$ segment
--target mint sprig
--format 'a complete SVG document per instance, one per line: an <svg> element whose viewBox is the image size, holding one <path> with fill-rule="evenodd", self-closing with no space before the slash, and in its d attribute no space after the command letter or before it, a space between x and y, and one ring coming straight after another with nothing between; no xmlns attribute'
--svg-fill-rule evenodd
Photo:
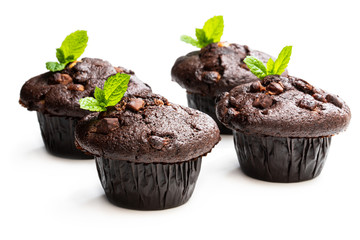
<svg viewBox="0 0 360 240"><path fill-rule="evenodd" d="M117 74L109 77L104 84L104 88L102 89L96 87L94 93L95 98L91 97L86 97L79 100L80 108L85 110L101 112L102 111L106 111L106 107L114 106L121 100L127 89L130 78L130 75L122 73L117 73Z"/></svg>
<svg viewBox="0 0 360 240"><path fill-rule="evenodd" d="M68 63L75 61L82 55L87 45L88 40L87 31L82 30L78 30L68 35L62 43L61 47L56 49L56 56L58 60L58 62L47 62L46 64L46 68L51 71L53 72L60 71L64 69Z"/></svg>
<svg viewBox="0 0 360 240"><path fill-rule="evenodd" d="M192 37L186 35L182 35L180 39L185 42L191 44L196 47L201 48L202 48L212 43L220 42L221 37L223 33L224 25L223 16L215 16L206 21L202 29L196 28L195 33L197 39L193 39Z"/></svg>
<svg viewBox="0 0 360 240"><path fill-rule="evenodd" d="M271 75L281 75L285 70L288 65L292 51L292 46L285 46L279 54L278 57L275 62L270 58L267 63L266 68L262 61L252 56L247 56L244 60L244 61L252 73L256 76L262 80L265 77Z"/></svg>

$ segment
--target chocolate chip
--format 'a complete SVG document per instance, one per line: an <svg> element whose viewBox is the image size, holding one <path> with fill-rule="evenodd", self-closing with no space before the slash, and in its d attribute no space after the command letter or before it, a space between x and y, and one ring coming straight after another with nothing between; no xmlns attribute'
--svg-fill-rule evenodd
<svg viewBox="0 0 360 240"><path fill-rule="evenodd" d="M327 103L327 101L325 97L321 94L320 93L316 93L312 95L314 99L315 99L322 102Z"/></svg>
<svg viewBox="0 0 360 240"><path fill-rule="evenodd" d="M268 108L269 107L273 104L273 98L271 96L267 95L263 95L261 96L256 98L253 103L253 106L257 108L264 109Z"/></svg>
<svg viewBox="0 0 360 240"><path fill-rule="evenodd" d="M257 92L264 91L265 89L264 85L263 87L260 81L255 81L257 82L253 82L250 86L250 92Z"/></svg>
<svg viewBox="0 0 360 240"><path fill-rule="evenodd" d="M306 98L304 98L298 102L298 106L301 108L313 111L317 106L316 102Z"/></svg>
<svg viewBox="0 0 360 240"><path fill-rule="evenodd" d="M53 76L52 82L58 84L60 84L58 83L65 85L66 85L73 81L72 80L71 76L67 74L63 74L56 72Z"/></svg>
<svg viewBox="0 0 360 240"><path fill-rule="evenodd" d="M67 87L68 90L80 91L84 91L85 89L83 85L79 84L69 84Z"/></svg>
<svg viewBox="0 0 360 240"><path fill-rule="evenodd" d="M152 136L149 138L149 142L152 147L159 150L161 149L171 141L167 138L165 138L157 136Z"/></svg>
<svg viewBox="0 0 360 240"><path fill-rule="evenodd" d="M325 97L327 101L331 103L340 108L344 107L343 106L343 103L341 101L336 95L332 94L327 94L329 95L325 95L327 96Z"/></svg>
<svg viewBox="0 0 360 240"><path fill-rule="evenodd" d="M284 90L282 86L278 83L274 82L271 82L266 88L269 92L269 94L274 95L276 95L281 94Z"/></svg>
<svg viewBox="0 0 360 240"><path fill-rule="evenodd" d="M144 107L145 103L145 101L139 98L131 98L127 104L126 103L126 108L137 112L138 111Z"/></svg>
<svg viewBox="0 0 360 240"><path fill-rule="evenodd" d="M244 69L249 70L250 70L246 64L244 63L240 63L239 66Z"/></svg>
<svg viewBox="0 0 360 240"><path fill-rule="evenodd" d="M219 42L216 44L220 47L229 47L230 45L230 43L226 42Z"/></svg>
<svg viewBox="0 0 360 240"><path fill-rule="evenodd" d="M314 89L312 85L311 85L307 82L303 80L299 79L300 80L296 80L294 83L295 88L298 89L298 90L308 94L313 95L313 89Z"/></svg>
<svg viewBox="0 0 360 240"><path fill-rule="evenodd" d="M114 69L115 69L117 73L123 73L124 71L122 68L118 67L114 67Z"/></svg>
<svg viewBox="0 0 360 240"><path fill-rule="evenodd" d="M279 82L281 79L282 78L278 75L268 75L270 76L266 76L262 81L262 83L264 86L268 86L270 83L275 82Z"/></svg>
<svg viewBox="0 0 360 240"><path fill-rule="evenodd" d="M118 118L102 118L97 125L96 132L97 133L103 134L107 134L116 129L119 128L120 124L119 123Z"/></svg>
<svg viewBox="0 0 360 240"><path fill-rule="evenodd" d="M206 71L202 73L202 81L204 81L206 83L210 84L218 82L221 78L221 76L218 72L214 71Z"/></svg>
<svg viewBox="0 0 360 240"><path fill-rule="evenodd" d="M154 101L155 105L160 106L164 105L164 102L160 99L155 98Z"/></svg>

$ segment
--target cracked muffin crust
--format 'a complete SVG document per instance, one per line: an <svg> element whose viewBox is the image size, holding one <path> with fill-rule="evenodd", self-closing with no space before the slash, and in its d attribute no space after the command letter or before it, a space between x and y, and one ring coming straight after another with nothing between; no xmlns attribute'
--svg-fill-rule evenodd
<svg viewBox="0 0 360 240"><path fill-rule="evenodd" d="M32 78L25 83L22 88L20 94L20 104L30 110L34 110L42 113L46 113L58 116L83 117L91 112L79 108L79 99L85 97L92 96L95 88L97 86L102 88L104 83L108 77L119 72L123 72L131 75L128 90L126 95L138 95L151 93L151 88L136 77L133 71L120 67L113 67L109 62L94 58L83 58L82 60L70 64L63 70L59 72L47 72Z"/></svg>
<svg viewBox="0 0 360 240"><path fill-rule="evenodd" d="M177 163L191 160L206 155L220 140L219 130L214 120L202 112L175 104L169 103L166 98L159 95L152 94L152 95L137 97L124 97L120 103L106 112L90 114L77 123L76 136L77 145L83 150L90 153L95 156L113 160L123 160L138 163Z"/></svg>
<svg viewBox="0 0 360 240"><path fill-rule="evenodd" d="M251 83L241 85L224 94L217 104L217 116L222 123L231 129L248 134L262 135L278 137L322 137L334 135L346 129L352 116L349 108L342 99L335 95L315 87L304 80L295 77L267 76L262 82L258 81Z"/></svg>

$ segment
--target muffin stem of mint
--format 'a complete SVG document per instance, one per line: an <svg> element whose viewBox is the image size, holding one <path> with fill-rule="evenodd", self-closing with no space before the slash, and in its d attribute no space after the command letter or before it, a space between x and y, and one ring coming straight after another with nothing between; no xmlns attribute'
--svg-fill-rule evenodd
<svg viewBox="0 0 360 240"><path fill-rule="evenodd" d="M243 61L247 56L255 56L261 59L265 62L271 57L267 54L256 50L251 49L247 46L233 43L221 42L224 26L223 16L216 16L206 21L202 29L197 28L195 31L196 39L189 36L181 36L181 40L201 49L187 54L187 55L179 57L174 64L171 71L172 80L176 82L182 87L186 89L187 99L189 107L197 109L211 116L217 123L222 134L231 134L232 130L227 128L217 119L215 111L215 104L217 96L227 91L240 84L248 82L257 81L257 78L251 73L246 65Z"/></svg>
<svg viewBox="0 0 360 240"><path fill-rule="evenodd" d="M287 45L280 53L276 61L269 59L266 66L258 59L254 57L248 57L244 60L251 72L257 76L260 81L239 85L223 95L217 105L217 115L220 121L230 128L234 130L234 142L240 165L244 173L251 177L272 182L299 182L314 178L320 174L328 154L332 136L344 130L348 126L351 115L349 107L337 96L326 92L313 86L304 80L292 76L284 77L280 76L289 63L292 47Z"/></svg>
<svg viewBox="0 0 360 240"><path fill-rule="evenodd" d="M145 96L130 96L122 98L123 94L126 90L127 76L117 74L106 81L103 89L96 88L94 98L90 97L80 99L80 107L87 110L98 112L88 115L79 122L76 128L76 141L80 149L95 156L96 165L100 180L107 198L112 203L121 207L143 210L160 210L179 206L187 202L193 193L197 179L200 173L202 157L209 153L214 146L220 139L219 131L215 122L208 115L192 109L169 103L164 97L154 94L149 94Z"/></svg>

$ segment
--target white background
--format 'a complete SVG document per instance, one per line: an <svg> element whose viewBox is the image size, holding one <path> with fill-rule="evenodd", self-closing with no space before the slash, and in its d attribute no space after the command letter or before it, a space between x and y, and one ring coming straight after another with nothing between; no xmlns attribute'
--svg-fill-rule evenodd
<svg viewBox="0 0 360 240"><path fill-rule="evenodd" d="M358 1L269 1L145 1L140 2L132 1L14 1L0 2L0 22L1 30L0 43L1 91L1 150L2 154L0 173L0 239L196 239L307 239L360 239L360 214L359 103L360 50L359 25L360 21ZM188 203L175 209L143 212L119 208L112 205L105 198L92 160L84 161L69 160L51 156L45 151L40 134L35 112L29 112L18 104L19 92L23 83L31 77L46 71L45 61L56 61L55 50L69 33L79 29L88 30L89 42L83 57L97 57L134 70L141 79L151 85L154 91L167 97L170 101L186 105L185 91L170 79L170 70L176 58L196 49L178 40L181 34L195 35L195 27L201 27L208 18L220 14L224 16L225 26L223 40L248 45L252 48L262 50L276 56L284 45L293 45L293 54L288 68L291 74L305 79L316 86L339 95L348 103L352 111L352 120L347 131L334 137L328 158L322 173L318 178L307 182L291 184L268 183L249 178L240 171L231 137L227 135L203 161L202 170L193 195Z"/></svg>

